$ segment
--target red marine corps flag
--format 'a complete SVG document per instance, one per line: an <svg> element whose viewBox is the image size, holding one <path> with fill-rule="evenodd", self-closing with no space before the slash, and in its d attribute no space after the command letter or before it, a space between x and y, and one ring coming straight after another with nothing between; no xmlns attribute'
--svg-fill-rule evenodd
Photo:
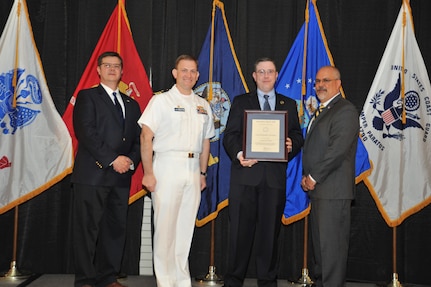
<svg viewBox="0 0 431 287"><path fill-rule="evenodd" d="M92 55L64 114L63 119L67 126L73 141L73 148L76 153L78 143L74 131L72 122L74 106L78 92L82 89L90 88L99 84L100 80L96 71L98 55L106 51L114 51L119 53L123 59L124 69L119 88L122 92L136 100L139 104L142 112L149 100L153 95L146 72L136 49L133 39L125 8L124 0L119 0L118 4L114 10L94 50ZM145 194L142 185L143 169L140 163L132 179L132 183L130 193L129 203L131 203Z"/></svg>

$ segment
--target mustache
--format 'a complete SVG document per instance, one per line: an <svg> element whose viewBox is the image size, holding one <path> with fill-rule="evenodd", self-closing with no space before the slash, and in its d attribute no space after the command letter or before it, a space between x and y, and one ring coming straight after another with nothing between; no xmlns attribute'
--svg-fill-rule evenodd
<svg viewBox="0 0 431 287"><path fill-rule="evenodd" d="M317 91L315 92L328 91L324 88L319 88L315 90Z"/></svg>

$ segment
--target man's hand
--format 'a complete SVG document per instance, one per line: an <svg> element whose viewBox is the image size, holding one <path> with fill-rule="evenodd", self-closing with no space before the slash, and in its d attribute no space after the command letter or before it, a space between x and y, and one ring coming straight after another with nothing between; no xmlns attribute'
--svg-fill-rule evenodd
<svg viewBox="0 0 431 287"><path fill-rule="evenodd" d="M310 176L303 176L301 182L301 186L304 191L308 191L316 189L315 188L316 182L311 179Z"/></svg>
<svg viewBox="0 0 431 287"><path fill-rule="evenodd" d="M114 161L112 164L114 170L119 173L122 174L127 172L130 168L130 166L132 163L131 159L126 156L122 155L119 155Z"/></svg>
<svg viewBox="0 0 431 287"><path fill-rule="evenodd" d="M207 186L206 181L206 177L202 175L200 177L200 186L202 192Z"/></svg>
<svg viewBox="0 0 431 287"><path fill-rule="evenodd" d="M155 191L155 187L157 182L155 177L153 174L149 174L145 173L142 180L142 185L146 190L150 192L154 192Z"/></svg>
<svg viewBox="0 0 431 287"><path fill-rule="evenodd" d="M251 168L254 164L258 163L258 161L254 159L244 159L243 154L241 151L239 155L238 154L238 159L240 162L240 163L243 167L247 167Z"/></svg>
<svg viewBox="0 0 431 287"><path fill-rule="evenodd" d="M286 141L285 145L286 143L286 148L288 152L288 153L292 152L292 140L288 137L287 136Z"/></svg>

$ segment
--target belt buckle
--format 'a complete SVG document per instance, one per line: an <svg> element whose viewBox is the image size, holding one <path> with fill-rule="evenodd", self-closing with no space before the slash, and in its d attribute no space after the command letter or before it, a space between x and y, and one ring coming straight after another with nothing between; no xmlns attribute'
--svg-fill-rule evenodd
<svg viewBox="0 0 431 287"><path fill-rule="evenodd" d="M188 154L188 158L194 158L194 153L189 152Z"/></svg>

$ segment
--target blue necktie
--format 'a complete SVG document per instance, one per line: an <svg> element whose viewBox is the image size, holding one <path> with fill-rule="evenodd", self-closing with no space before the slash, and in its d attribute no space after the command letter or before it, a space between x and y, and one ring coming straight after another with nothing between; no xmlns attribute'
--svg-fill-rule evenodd
<svg viewBox="0 0 431 287"><path fill-rule="evenodd" d="M265 100L263 110L266 111L271 111L271 110L268 99L269 97L268 95L264 95Z"/></svg>

